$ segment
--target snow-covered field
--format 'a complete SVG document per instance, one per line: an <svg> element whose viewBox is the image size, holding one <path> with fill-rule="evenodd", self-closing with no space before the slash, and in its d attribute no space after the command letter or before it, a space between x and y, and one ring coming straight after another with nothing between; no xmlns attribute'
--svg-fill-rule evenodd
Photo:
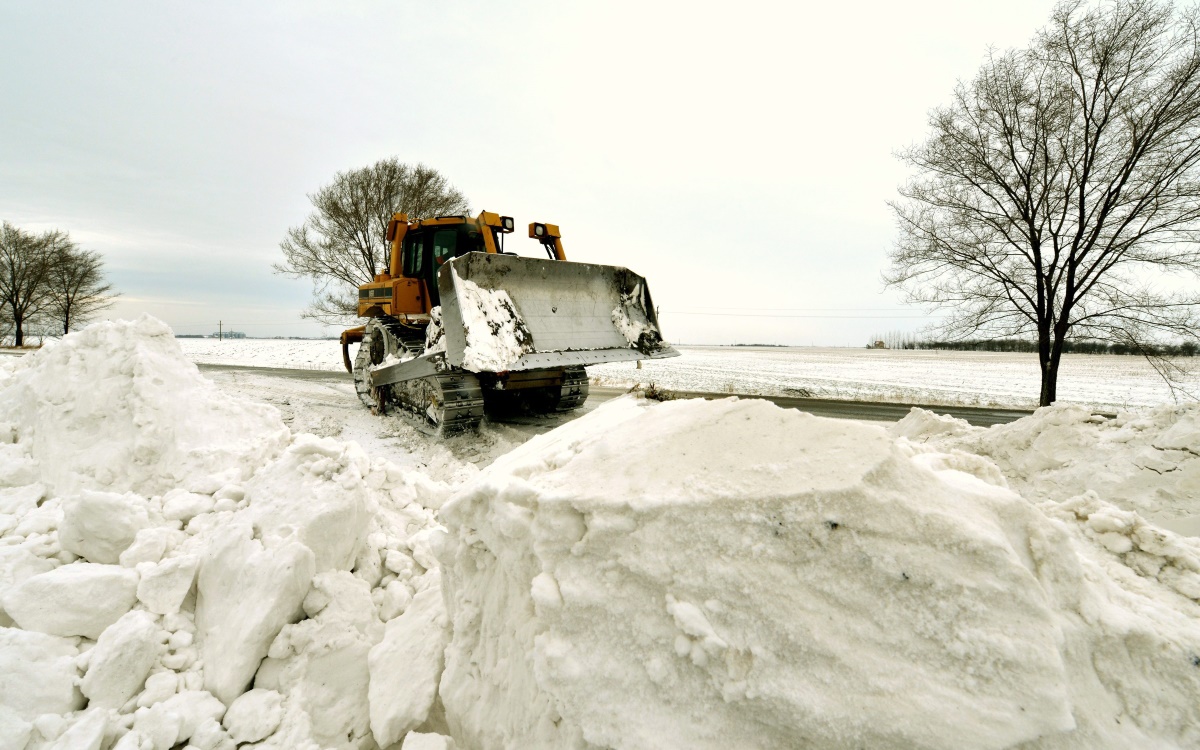
<svg viewBox="0 0 1200 750"><path fill-rule="evenodd" d="M1200 500L1200 406L1133 409L1110 420L1082 407L1058 406L988 430L919 410L889 427L809 416L755 399L655 402L626 395L535 437L504 426L434 444L395 420L343 409L355 396L343 382L283 381L243 370L202 377L163 324L145 317L134 323L100 323L29 356L0 361L0 750L347 749L945 748L1048 750L1200 747L1200 538Z"/></svg>
<svg viewBox="0 0 1200 750"><path fill-rule="evenodd" d="M1034 408L1040 386L1035 354L852 349L848 348L679 347L682 357L644 362L639 370L634 362L591 366L587 370L596 383L618 385L653 382L666 389L781 396L806 395L822 398L931 404ZM1172 401L1171 391L1143 358L1132 356L1069 355L1063 359L1059 388L1060 401L1111 411ZM308 369L343 370L340 344L335 341L309 341L180 339L182 348L194 362ZM1187 377L1188 389L1200 394L1200 375Z"/></svg>

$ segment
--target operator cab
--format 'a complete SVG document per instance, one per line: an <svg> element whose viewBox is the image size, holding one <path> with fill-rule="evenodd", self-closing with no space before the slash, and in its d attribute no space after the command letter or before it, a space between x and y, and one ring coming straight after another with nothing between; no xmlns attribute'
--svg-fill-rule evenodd
<svg viewBox="0 0 1200 750"><path fill-rule="evenodd" d="M443 265L452 259L470 252L487 252L484 240L480 227L465 223L429 226L411 230L405 235L403 243L402 276L424 280L432 307L440 304L437 275Z"/></svg>

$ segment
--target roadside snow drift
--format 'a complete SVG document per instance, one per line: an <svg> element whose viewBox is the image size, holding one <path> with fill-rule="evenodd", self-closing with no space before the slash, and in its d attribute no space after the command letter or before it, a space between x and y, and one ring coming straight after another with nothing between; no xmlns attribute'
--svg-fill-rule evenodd
<svg viewBox="0 0 1200 750"><path fill-rule="evenodd" d="M355 444L290 433L273 408L230 397L201 377L160 322L146 319L92 326L22 360L0 363L0 750L137 750L513 748L1180 748L1200 746L1200 543L1163 529L1145 515L1187 521L1199 411L1161 411L1100 423L1083 411L1047 410L1012 426L983 431L918 411L892 429L812 417L757 401L671 402L620 399L525 444L454 488L365 453Z"/></svg>
<svg viewBox="0 0 1200 750"><path fill-rule="evenodd" d="M800 746L980 748L1141 746L1156 741L1184 747L1200 742L1200 608L1179 590L1123 567L1088 542L1074 512L1047 513L1005 488L994 466L982 459L918 453L880 428L782 410L761 401L618 402L531 442L502 458L441 510L453 538L443 551L444 583L453 630L440 691L453 736L466 747L767 748ZM1158 550L1195 567L1200 554L1157 531ZM1114 533L1135 530L1134 520L1112 519Z"/></svg>

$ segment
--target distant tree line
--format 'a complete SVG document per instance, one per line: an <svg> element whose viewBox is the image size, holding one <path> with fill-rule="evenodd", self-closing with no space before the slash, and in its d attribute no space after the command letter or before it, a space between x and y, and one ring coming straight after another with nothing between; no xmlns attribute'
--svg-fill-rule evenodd
<svg viewBox="0 0 1200 750"><path fill-rule="evenodd" d="M80 326L113 303L116 295L104 278L102 258L97 252L80 249L64 230L51 230L38 234L21 229L5 221L0 227L0 338L9 339L17 346L22 346L30 332L64 334Z"/></svg>
<svg viewBox="0 0 1200 750"><path fill-rule="evenodd" d="M985 339L944 340L919 338L915 334L900 332L873 335L866 347L873 348L881 341L887 349L971 351L1038 353L1038 342L1034 339L1011 338ZM1189 340L1174 344L1165 342L1153 344L1141 343L1109 342L1094 340L1065 340L1063 344L1063 353L1129 355L1160 357L1193 357L1200 354L1200 344Z"/></svg>

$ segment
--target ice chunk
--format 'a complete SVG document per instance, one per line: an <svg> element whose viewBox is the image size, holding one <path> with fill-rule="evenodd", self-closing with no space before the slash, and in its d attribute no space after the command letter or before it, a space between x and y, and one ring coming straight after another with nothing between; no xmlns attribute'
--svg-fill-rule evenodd
<svg viewBox="0 0 1200 750"><path fill-rule="evenodd" d="M88 697L91 706L118 709L142 689L160 651L159 635L161 631L153 617L145 612L136 611L127 613L102 633L96 645L89 653L89 667L81 683L82 693Z"/></svg>
<svg viewBox="0 0 1200 750"><path fill-rule="evenodd" d="M77 649L72 640L39 633L9 628L0 628L0 704L20 720L31 723L40 714L64 714L82 707L85 702L75 686L78 674L75 664Z"/></svg>
<svg viewBox="0 0 1200 750"><path fill-rule="evenodd" d="M204 686L223 702L231 702L248 688L259 665L272 641L283 626L302 616L301 604L309 589L315 566L313 554L305 545L288 540L268 549L253 537L253 529L246 523L236 523L222 528L205 552L199 572L196 612L197 635L204 664Z"/></svg>
<svg viewBox="0 0 1200 750"><path fill-rule="evenodd" d="M388 623L384 639L370 651L370 725L376 742L383 747L399 742L405 734L425 722L433 705L443 666L443 651L449 638L448 623L440 584L435 583L416 595L404 614ZM436 578L438 573L428 574Z"/></svg>
<svg viewBox="0 0 1200 750"><path fill-rule="evenodd" d="M230 706L223 719L223 723L231 738L239 744L257 742L271 735L279 726L282 715L282 696L273 690L253 689L238 697Z"/></svg>
<svg viewBox="0 0 1200 750"><path fill-rule="evenodd" d="M117 564L120 556L133 542L138 532L150 524L144 500L136 495L86 491L77 496L66 499L63 503L63 519L59 528L59 539L63 548L93 563Z"/></svg>
<svg viewBox="0 0 1200 750"><path fill-rule="evenodd" d="M90 563L74 563L31 577L12 590L5 599L5 609L20 627L60 636L81 636L96 640L106 628L131 609L135 601L138 576L136 572L119 566Z"/></svg>

